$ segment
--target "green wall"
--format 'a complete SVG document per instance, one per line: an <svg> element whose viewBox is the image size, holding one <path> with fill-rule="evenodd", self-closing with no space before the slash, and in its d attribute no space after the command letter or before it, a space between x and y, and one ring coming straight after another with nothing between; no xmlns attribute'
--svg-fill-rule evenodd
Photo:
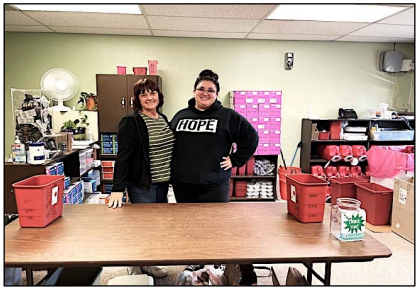
<svg viewBox="0 0 419 289"><path fill-rule="evenodd" d="M179 110L187 106L187 101L192 95L194 81L202 69L209 68L218 73L221 88L220 100L228 107L228 92L234 90L283 90L283 121L281 141L288 164L301 137L301 120L308 110L322 118L335 118L339 107L354 108L360 117L367 117L366 109L376 107L381 102L391 103L391 97L396 89L396 77L400 87L396 102L399 107L402 99L407 102L411 77L408 73L389 74L378 71L378 60L380 51L393 50L393 43L321 42L182 38L71 34L45 33L13 33L5 32L5 155L10 154L10 147L13 142L13 133L10 88L39 88L42 75L49 69L60 67L67 69L74 73L79 82L79 91L96 92L95 74L116 74L116 66L124 63L127 67L127 72L132 73L133 66L147 66L147 60L158 60L158 70L163 80L163 89L165 96L165 104L163 110L170 119ZM414 44L398 44L396 48L404 53L404 58L414 59ZM285 52L294 52L295 60L294 68L289 71L284 69L284 56ZM66 103L71 107L77 103L78 96ZM293 165L299 165L298 157Z"/></svg>

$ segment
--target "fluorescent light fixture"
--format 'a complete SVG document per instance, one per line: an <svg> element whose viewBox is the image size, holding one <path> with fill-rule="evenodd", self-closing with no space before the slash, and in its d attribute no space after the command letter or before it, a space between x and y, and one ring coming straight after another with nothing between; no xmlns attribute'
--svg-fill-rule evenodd
<svg viewBox="0 0 419 289"><path fill-rule="evenodd" d="M27 4L29 5L23 4L14 4L12 5L20 10L31 11L44 11L67 12L80 12L103 13L107 13L130 14L142 14L138 5L115 5L109 4L87 5L83 4L73 5L75 4L69 5L59 5L61 4L53 5L47 5Z"/></svg>
<svg viewBox="0 0 419 289"><path fill-rule="evenodd" d="M272 20L296 20L319 21L357 22L364 22L368 23L375 22L405 9L409 7L388 6L380 5L331 5L327 4L307 5L303 4L299 5L285 5L279 5L276 9L267 19Z"/></svg>

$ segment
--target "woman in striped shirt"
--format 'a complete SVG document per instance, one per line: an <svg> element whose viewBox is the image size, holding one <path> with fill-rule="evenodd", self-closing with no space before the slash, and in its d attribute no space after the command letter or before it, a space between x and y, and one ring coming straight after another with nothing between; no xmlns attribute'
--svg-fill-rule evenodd
<svg viewBox="0 0 419 289"><path fill-rule="evenodd" d="M123 192L127 189L129 198L131 203L167 203L167 196L171 172L170 167L175 139L173 133L169 126L167 117L157 111L163 104L163 95L156 83L148 79L137 81L134 86L134 113L124 117L119 124L118 129L118 144L119 148L115 164L113 184L112 192L108 204L108 208L117 208L122 206ZM142 267L141 270L156 277L163 277L167 275L166 270L156 267Z"/></svg>

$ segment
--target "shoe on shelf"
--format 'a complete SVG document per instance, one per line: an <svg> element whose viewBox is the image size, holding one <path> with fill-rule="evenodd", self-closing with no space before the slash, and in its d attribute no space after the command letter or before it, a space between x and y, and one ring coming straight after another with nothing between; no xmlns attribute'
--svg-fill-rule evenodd
<svg viewBox="0 0 419 289"><path fill-rule="evenodd" d="M141 275L142 273L142 272L139 266L130 266L132 267L127 267L128 275Z"/></svg>
<svg viewBox="0 0 419 289"><path fill-rule="evenodd" d="M158 278L162 278L168 276L167 271L166 269L155 266L142 266L144 267L140 267L142 272L153 277Z"/></svg>

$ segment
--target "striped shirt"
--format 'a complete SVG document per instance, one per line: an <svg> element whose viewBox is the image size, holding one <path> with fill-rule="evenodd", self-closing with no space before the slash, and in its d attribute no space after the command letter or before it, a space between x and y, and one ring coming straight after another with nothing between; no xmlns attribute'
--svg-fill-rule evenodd
<svg viewBox="0 0 419 289"><path fill-rule="evenodd" d="M174 146L175 141L174 136L172 131L162 116L158 115L158 119L152 118L140 112L140 114L144 120L147 126L149 137L149 151L151 175L152 179L152 183L158 183L168 181L170 180L170 173L171 175L170 165L172 158L172 154Z"/></svg>

